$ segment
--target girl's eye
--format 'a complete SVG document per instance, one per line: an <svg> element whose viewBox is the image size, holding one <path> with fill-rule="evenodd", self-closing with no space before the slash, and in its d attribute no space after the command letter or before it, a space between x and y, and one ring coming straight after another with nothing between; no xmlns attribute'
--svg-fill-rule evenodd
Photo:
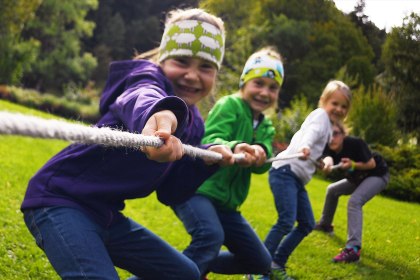
<svg viewBox="0 0 420 280"><path fill-rule="evenodd" d="M200 65L201 68L207 71L214 70L216 70L216 68L213 64L209 63L204 63Z"/></svg>
<svg viewBox="0 0 420 280"><path fill-rule="evenodd" d="M188 60L186 58L178 57L173 59L177 62L177 63L182 65L186 65L188 64Z"/></svg>
<svg viewBox="0 0 420 280"><path fill-rule="evenodd" d="M270 86L270 91L275 92L277 92L279 90L279 86L277 84L275 85Z"/></svg>

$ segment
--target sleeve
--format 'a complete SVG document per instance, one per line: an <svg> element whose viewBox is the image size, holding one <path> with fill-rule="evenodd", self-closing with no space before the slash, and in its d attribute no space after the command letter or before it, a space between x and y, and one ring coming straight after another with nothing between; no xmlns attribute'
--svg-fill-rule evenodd
<svg viewBox="0 0 420 280"><path fill-rule="evenodd" d="M158 187L156 191L158 200L165 205L172 206L184 202L194 195L203 182L219 170L219 165L216 164L212 165L206 165L202 159L193 159L185 155L181 160L174 162L170 171L163 182ZM190 174L187 177L186 174Z"/></svg>
<svg viewBox="0 0 420 280"><path fill-rule="evenodd" d="M266 120L263 124L265 126L261 128L261 134L257 132L257 136L258 136L256 141L254 144L261 145L266 152L267 159L271 158L273 154L273 148L272 144L274 139L275 131L275 129L272 124L271 121ZM251 170L253 173L260 174L267 172L270 168L271 167L271 163L267 163L259 167L252 167Z"/></svg>
<svg viewBox="0 0 420 280"><path fill-rule="evenodd" d="M317 109L310 114L306 119L304 123L301 128L302 132L300 143L300 147L298 148L308 147L312 150L318 139L322 139L322 138L329 133L328 128L330 127L329 120L327 115L323 109Z"/></svg>
<svg viewBox="0 0 420 280"><path fill-rule="evenodd" d="M169 85L165 83L166 77L162 74L145 71L144 72L132 74L127 80L124 92L116 99L115 103L111 105L110 109L122 122L127 127L129 131L140 133L148 119L155 113L162 110L170 110L176 115L178 122L178 127L175 135L179 134L179 128L183 127L187 121L188 111L187 106L183 100L175 96L168 96Z"/></svg>
<svg viewBox="0 0 420 280"><path fill-rule="evenodd" d="M228 98L222 98L216 103L210 112L205 123L205 135L202 141L203 144L207 144L209 143L227 145L233 150L234 146L244 141L234 140L234 133L233 128L238 120L237 112L241 110L235 103L232 99Z"/></svg>

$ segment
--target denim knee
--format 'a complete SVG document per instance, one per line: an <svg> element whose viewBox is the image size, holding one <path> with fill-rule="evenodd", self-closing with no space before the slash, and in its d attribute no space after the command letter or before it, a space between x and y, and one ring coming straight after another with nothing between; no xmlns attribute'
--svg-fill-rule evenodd
<svg viewBox="0 0 420 280"><path fill-rule="evenodd" d="M219 227L210 227L206 228L201 228L196 231L198 231L197 233L193 235L193 237L199 235L202 239L207 241L212 246L220 248L223 245L224 241L224 237L225 239L223 228Z"/></svg>
<svg viewBox="0 0 420 280"><path fill-rule="evenodd" d="M312 232L315 226L315 220L310 220L304 223L298 223L298 227L297 225L298 230L304 234L304 235L308 235L311 231Z"/></svg>
<svg viewBox="0 0 420 280"><path fill-rule="evenodd" d="M292 231L294 226L295 221L293 220L289 221L280 217L277 221L276 224L277 227L281 228L281 229L285 236L286 235Z"/></svg>
<svg viewBox="0 0 420 280"><path fill-rule="evenodd" d="M267 254L261 255L260 255L258 260L254 263L256 270L257 271L263 271L261 272L268 271L266 272L270 271L271 268L272 258L269 252L267 250Z"/></svg>
<svg viewBox="0 0 420 280"><path fill-rule="evenodd" d="M201 274L197 266L195 264L192 266L190 266L188 270L184 270L183 278L181 279L185 280L183 279L193 280L200 279L201 275Z"/></svg>

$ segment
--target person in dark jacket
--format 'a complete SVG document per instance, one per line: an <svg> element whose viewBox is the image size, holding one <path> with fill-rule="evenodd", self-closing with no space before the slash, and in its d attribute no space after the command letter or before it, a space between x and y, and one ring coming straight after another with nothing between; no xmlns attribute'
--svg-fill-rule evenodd
<svg viewBox="0 0 420 280"><path fill-rule="evenodd" d="M345 248L338 255L333 258L334 262L348 263L358 261L360 257L362 240L363 206L387 186L389 179L389 174L387 165L384 159L378 153L372 153L365 141L357 137L346 136L344 126L340 123L336 123L333 127L333 135L332 140L324 152L324 171L331 172L331 167L335 164L340 164L339 168L345 172L345 178L328 186L321 219L316 225L314 229L329 233L333 233L333 228L332 223L338 203L339 197L343 195L351 195L347 207L347 227L348 235Z"/></svg>
<svg viewBox="0 0 420 280"><path fill-rule="evenodd" d="M182 143L198 147L204 134L204 122L195 104L211 92L223 58L224 48L224 29L222 20L200 9L175 10L169 15L159 50L158 62L154 63L146 60L117 61L111 64L109 77L101 98L100 107L101 117L96 126L115 128L134 133L157 136L165 141L160 148L144 147L141 151L124 148L109 148L98 145L72 144L53 157L31 178L21 207L26 225L60 277L64 279L119 279L115 266L126 270L143 279L199 279L199 271L195 263L144 227L121 213L125 200L145 197L156 191L158 199L166 205L180 203L188 199L205 179L212 175L218 167L209 160L194 159L184 155ZM222 145L207 145L202 147L221 153L224 157L220 164L233 164L231 149ZM200 43L205 36L206 44Z"/></svg>

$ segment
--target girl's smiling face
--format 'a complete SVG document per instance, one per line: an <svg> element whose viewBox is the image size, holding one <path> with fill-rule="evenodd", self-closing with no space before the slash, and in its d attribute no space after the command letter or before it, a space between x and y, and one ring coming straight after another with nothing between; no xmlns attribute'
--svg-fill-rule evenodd
<svg viewBox="0 0 420 280"><path fill-rule="evenodd" d="M349 108L349 102L345 94L340 91L341 90L336 90L336 91L332 93L330 97L326 100L323 106L323 108L327 113L329 117L329 119L333 122L335 122L343 120L347 115Z"/></svg>
<svg viewBox="0 0 420 280"><path fill-rule="evenodd" d="M217 69L214 64L206 60L200 58L186 57L175 57L173 58L169 58L161 62L161 67L166 76L171 82L173 86L176 97L177 96L184 100L189 106L194 105L210 93L216 81Z"/></svg>
<svg viewBox="0 0 420 280"><path fill-rule="evenodd" d="M253 115L255 119L265 110L272 106L277 101L280 89L279 84L273 79L265 77L260 77L252 79L245 83L245 84L241 90L242 97L244 101L248 103L251 108Z"/></svg>

